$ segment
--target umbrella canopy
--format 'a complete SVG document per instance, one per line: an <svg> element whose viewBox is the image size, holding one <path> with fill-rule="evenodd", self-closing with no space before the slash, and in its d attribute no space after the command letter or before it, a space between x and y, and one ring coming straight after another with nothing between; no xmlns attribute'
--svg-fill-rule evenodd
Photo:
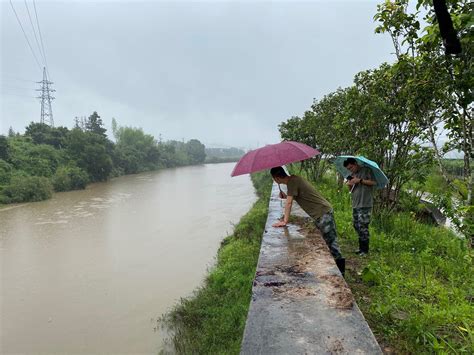
<svg viewBox="0 0 474 355"><path fill-rule="evenodd" d="M388 183L388 179L380 168L377 163L362 156L351 156L338 156L334 162L338 171L342 175L346 178L352 174L352 173L342 165L344 161L349 158L354 158L361 167L367 167L371 169L374 175L374 177L377 183L376 188L382 189Z"/></svg>
<svg viewBox="0 0 474 355"><path fill-rule="evenodd" d="M232 171L231 176L236 176L268 169L279 166L308 159L320 153L319 151L302 143L291 141L283 141L281 143L270 145L247 152L237 163Z"/></svg>

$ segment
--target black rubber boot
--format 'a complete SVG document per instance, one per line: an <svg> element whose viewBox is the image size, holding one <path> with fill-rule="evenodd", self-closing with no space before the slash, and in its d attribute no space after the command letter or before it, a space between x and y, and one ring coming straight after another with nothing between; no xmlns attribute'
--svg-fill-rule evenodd
<svg viewBox="0 0 474 355"><path fill-rule="evenodd" d="M345 274L345 258L340 258L336 260L335 261L337 266L343 277Z"/></svg>
<svg viewBox="0 0 474 355"><path fill-rule="evenodd" d="M369 242L368 240L366 241L360 241L360 253L357 253L361 256L365 255L369 253Z"/></svg>
<svg viewBox="0 0 474 355"><path fill-rule="evenodd" d="M359 238L359 246L358 250L354 251L355 254L359 255L363 252L364 246L363 248L363 243Z"/></svg>

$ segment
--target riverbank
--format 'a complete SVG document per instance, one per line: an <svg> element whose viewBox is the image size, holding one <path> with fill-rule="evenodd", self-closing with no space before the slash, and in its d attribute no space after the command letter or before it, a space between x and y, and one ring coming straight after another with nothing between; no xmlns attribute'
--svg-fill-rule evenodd
<svg viewBox="0 0 474 355"><path fill-rule="evenodd" d="M474 353L474 300L473 251L467 247L467 241L458 239L449 230L415 221L410 213L401 212L374 216L371 225L371 252L368 257L360 258L351 253L357 247L357 238L352 225L352 213L349 194L345 190L341 191L332 178L324 178L316 187L333 203L341 248L347 260L346 280L378 341L386 353L426 353L441 352ZM204 284L191 298L184 299L161 321L174 332L172 344L179 353L239 353L241 339L251 295L251 286L257 261L260 243L267 212L269 182L263 182L265 173L252 178L261 198L235 228L234 235L225 240L219 252L217 264L211 271Z"/></svg>
<svg viewBox="0 0 474 355"><path fill-rule="evenodd" d="M357 237L352 225L352 214L350 196L345 189L339 190L333 179L324 179L317 187L331 202L334 207L340 245L347 259L346 280L377 339L387 353L470 353L474 352L474 299L473 250L468 247L468 241L457 238L450 230L419 222L409 212L383 213L373 216L370 228L371 236L371 252L367 258L356 257L351 251L357 249Z"/></svg>
<svg viewBox="0 0 474 355"><path fill-rule="evenodd" d="M206 157L205 164L216 164L234 162L238 162L240 158L241 157L227 157L223 158L219 157Z"/></svg>
<svg viewBox="0 0 474 355"><path fill-rule="evenodd" d="M89 186L96 183L106 183L112 179L126 176L135 175L142 173L150 173L165 169L176 168L182 168L190 166L205 165L202 163L198 164L190 164L177 166L163 167L126 174L124 173L111 176L106 181L89 181L86 176L80 185L76 185L70 182L74 177L68 175L65 171L60 172L65 174L62 181L69 181L59 187L55 181L56 175L51 178L36 176L18 176L13 178L8 186L0 186L0 210L10 206L15 207L24 203L44 201L52 198L55 193L63 192L67 192L79 190L84 190Z"/></svg>
<svg viewBox="0 0 474 355"><path fill-rule="evenodd" d="M24 135L12 132L8 137L0 135L0 204L42 201L51 198L53 192L59 192L84 189L89 183L106 181L114 177L167 168L203 164L205 160L205 147L198 139L192 139L187 142L169 141L159 141L139 128L117 126L117 122L113 120L113 134L115 141L109 139L99 115L95 111L82 126L77 125L71 130L65 127L51 127L45 124L32 122L26 129Z"/></svg>
<svg viewBox="0 0 474 355"><path fill-rule="evenodd" d="M240 221L236 226L232 235L224 239L218 252L216 265L211 269L202 286L195 291L191 297L183 299L168 313L160 319L161 326L171 332L170 344L178 353L239 353L250 301L252 284L259 253L261 240L268 211L268 202L271 185L270 175L264 173L252 175L252 181L259 198L252 208Z"/></svg>

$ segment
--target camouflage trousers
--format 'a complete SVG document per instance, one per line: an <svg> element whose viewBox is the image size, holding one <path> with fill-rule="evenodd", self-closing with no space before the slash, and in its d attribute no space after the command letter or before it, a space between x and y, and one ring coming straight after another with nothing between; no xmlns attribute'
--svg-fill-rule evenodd
<svg viewBox="0 0 474 355"><path fill-rule="evenodd" d="M336 260L342 258L341 252L337 242L337 235L336 226L334 218L333 211L330 211L315 220L315 224L322 234L323 238L328 246L332 256Z"/></svg>
<svg viewBox="0 0 474 355"><path fill-rule="evenodd" d="M368 207L369 208L353 208L353 225L359 237L359 240L363 242L369 241L369 227L371 216L372 208Z"/></svg>

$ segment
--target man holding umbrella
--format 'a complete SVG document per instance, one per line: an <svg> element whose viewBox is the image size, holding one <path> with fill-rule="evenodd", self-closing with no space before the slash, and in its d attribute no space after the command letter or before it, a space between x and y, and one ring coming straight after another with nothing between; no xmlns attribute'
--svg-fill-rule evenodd
<svg viewBox="0 0 474 355"><path fill-rule="evenodd" d="M345 269L345 260L342 256L337 241L337 235L332 206L311 184L301 177L294 175L287 175L283 168L281 166L270 169L270 172L275 182L279 184L287 184L287 194L280 192L280 197L286 199L286 203L283 220L273 224L273 227L284 227L288 222L291 211L293 200L295 200L308 215L314 219L316 226L321 232L324 239L342 275L344 275Z"/></svg>
<svg viewBox="0 0 474 355"><path fill-rule="evenodd" d="M367 167L360 166L355 158L349 157L343 161L343 166L353 174L347 177L347 185L349 186L352 196L353 220L353 225L359 237L359 249L355 253L361 256L368 254L369 250L369 227L373 203L373 193L374 187L377 183L375 180L374 175L371 169Z"/></svg>
<svg viewBox="0 0 474 355"><path fill-rule="evenodd" d="M289 163L302 161L311 158L321 153L319 151L300 142L288 141L284 141L277 144L273 144L247 152L237 163L232 171L231 176L235 176L270 169L271 167L271 174L275 182L279 183L287 184L288 188L288 196L281 191L280 197L287 199L284 219L274 224L274 227L284 227L288 221L290 215L293 199L295 199L299 204L310 216L314 218L319 229L320 229L333 257L341 273L344 274L345 266L345 260L341 255L337 241L337 236L332 207L326 199L308 182L302 178L294 175L288 176L281 166Z"/></svg>

